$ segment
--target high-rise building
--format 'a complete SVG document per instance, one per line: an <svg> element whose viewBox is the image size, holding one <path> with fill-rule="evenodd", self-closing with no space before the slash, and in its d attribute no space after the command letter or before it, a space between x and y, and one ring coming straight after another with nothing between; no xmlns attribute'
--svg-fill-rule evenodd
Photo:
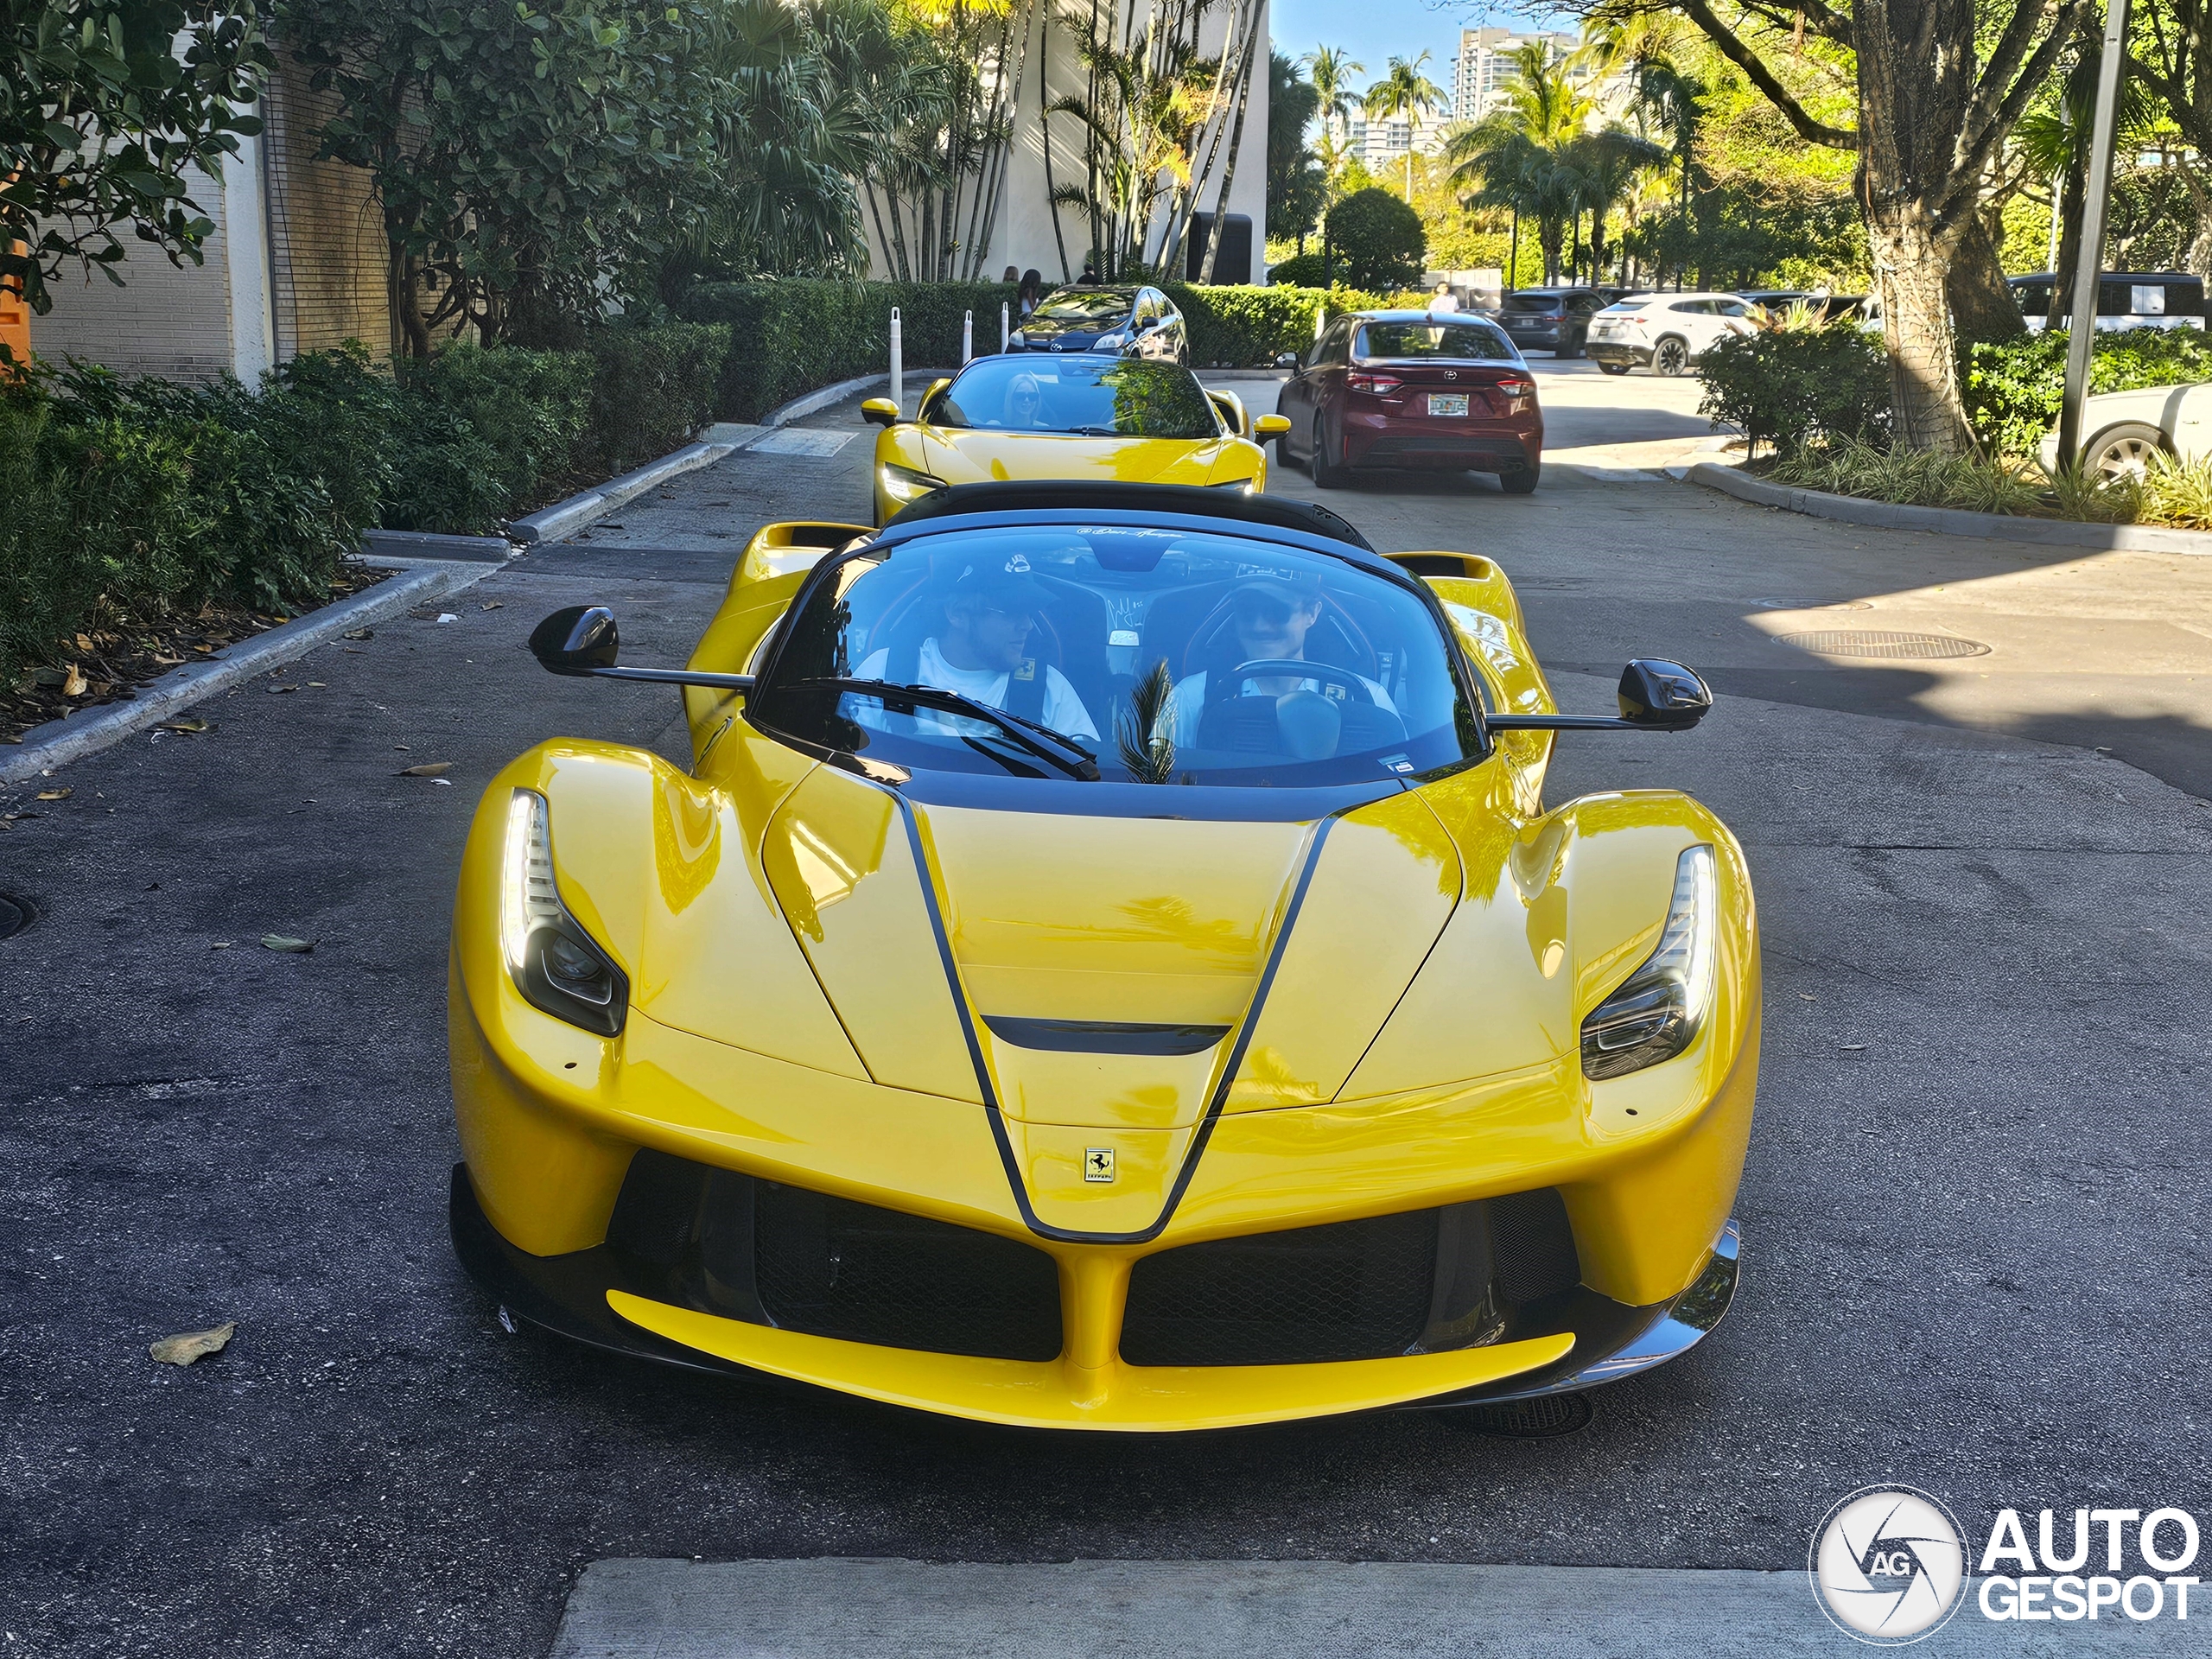
<svg viewBox="0 0 2212 1659"><path fill-rule="evenodd" d="M1555 64L1568 57L1578 42L1573 35L1562 33L1527 34L1497 27L1463 29L1453 87L1452 113L1459 121L1478 121L1490 113L1504 91L1519 79L1521 70L1515 55L1519 48L1533 44L1544 48L1548 61Z"/></svg>

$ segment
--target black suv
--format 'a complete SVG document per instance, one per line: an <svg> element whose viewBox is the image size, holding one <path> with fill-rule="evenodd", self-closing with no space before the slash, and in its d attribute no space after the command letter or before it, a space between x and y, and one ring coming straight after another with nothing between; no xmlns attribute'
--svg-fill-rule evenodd
<svg viewBox="0 0 2212 1659"><path fill-rule="evenodd" d="M1591 318L1607 303L1597 289L1582 286L1522 289L1505 295L1495 317L1519 348L1548 349L1562 359L1582 356L1588 338Z"/></svg>
<svg viewBox="0 0 2212 1659"><path fill-rule="evenodd" d="M1150 286L1077 285L1059 288L1048 294L1010 335L1009 350L1015 352L1103 351L1188 365L1189 346L1185 321L1173 303L1160 290Z"/></svg>

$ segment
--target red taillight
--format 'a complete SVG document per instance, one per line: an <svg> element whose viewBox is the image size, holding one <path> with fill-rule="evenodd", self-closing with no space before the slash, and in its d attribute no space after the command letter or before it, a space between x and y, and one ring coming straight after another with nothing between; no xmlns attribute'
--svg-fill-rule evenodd
<svg viewBox="0 0 2212 1659"><path fill-rule="evenodd" d="M1514 377L1502 378L1494 383L1496 389L1508 397L1517 397L1533 395L1536 390L1533 379Z"/></svg>
<svg viewBox="0 0 2212 1659"><path fill-rule="evenodd" d="M1347 374L1346 385L1352 391L1382 396L1386 396L1399 390L1403 383L1389 375L1370 374L1354 372Z"/></svg>

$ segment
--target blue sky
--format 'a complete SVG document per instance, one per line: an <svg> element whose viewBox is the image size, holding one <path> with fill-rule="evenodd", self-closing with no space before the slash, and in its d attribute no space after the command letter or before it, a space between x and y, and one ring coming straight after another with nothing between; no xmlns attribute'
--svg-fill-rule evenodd
<svg viewBox="0 0 2212 1659"><path fill-rule="evenodd" d="M1503 4L1433 5L1427 0L1270 0L1271 36L1275 46L1294 57L1302 56L1320 43L1342 48L1366 67L1365 80L1381 76L1393 54L1411 58L1425 47L1433 54L1425 72L1449 93L1460 29L1491 24L1527 29L1541 27L1525 9Z"/></svg>

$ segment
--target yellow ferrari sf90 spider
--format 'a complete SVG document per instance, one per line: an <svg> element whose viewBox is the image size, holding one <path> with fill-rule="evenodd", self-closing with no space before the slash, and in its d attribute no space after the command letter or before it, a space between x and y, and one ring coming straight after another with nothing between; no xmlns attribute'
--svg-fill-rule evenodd
<svg viewBox="0 0 2212 1659"><path fill-rule="evenodd" d="M755 536L689 667L621 666L613 616L579 607L545 619L531 644L554 672L681 684L694 747L688 769L630 744L559 737L526 752L493 781L468 837L453 925L448 1023L461 1146L449 1200L455 1249L483 1287L523 1320L603 1348L1007 1425L1139 1431L1198 1429L1388 1407L1492 1402L1586 1389L1669 1360L1714 1328L1736 1287L1735 1196L1752 1117L1761 1016L1758 931L1743 853L1710 811L1673 790L1614 791L1546 806L1543 783L1555 732L1685 730L1711 703L1688 669L1639 659L1623 674L1618 716L1557 713L1505 574L1486 558L1445 551L1382 555L1325 510L1236 493L1138 486L999 484L945 489L888 526L780 523Z"/></svg>
<svg viewBox="0 0 2212 1659"><path fill-rule="evenodd" d="M1274 415L1252 419L1232 392L1205 390L1187 368L1173 364L1109 355L1029 353L982 358L925 391L912 422L889 398L868 399L862 419L885 428L877 438L874 480L875 522L879 527L916 501L952 485L983 481L1058 480L1192 485L1253 493L1264 489L1267 465L1262 445L1289 427Z"/></svg>

